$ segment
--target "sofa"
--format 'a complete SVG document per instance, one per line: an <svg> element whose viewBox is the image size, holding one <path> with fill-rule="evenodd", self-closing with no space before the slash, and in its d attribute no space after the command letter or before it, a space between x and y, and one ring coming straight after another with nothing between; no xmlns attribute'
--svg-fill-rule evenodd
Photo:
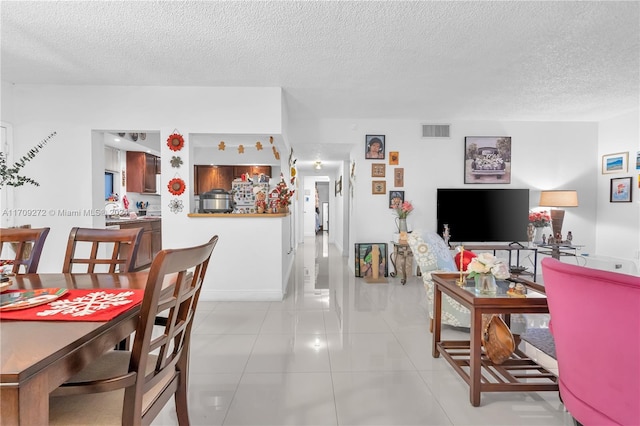
<svg viewBox="0 0 640 426"><path fill-rule="evenodd" d="M578 422L585 425L640 425L640 277L568 264L546 257L541 263L544 282L551 318L550 329L553 336L558 364L560 394L565 407Z"/></svg>
<svg viewBox="0 0 640 426"><path fill-rule="evenodd" d="M433 311L434 285L431 276L432 273L457 271L457 269L449 248L442 238L434 232L430 232L414 231L408 235L407 241L422 275L424 286L426 291L429 315L430 319L430 331L432 331L433 323ZM442 313L441 317L442 324L446 324L451 326L470 328L470 311L447 295L443 293L442 302Z"/></svg>

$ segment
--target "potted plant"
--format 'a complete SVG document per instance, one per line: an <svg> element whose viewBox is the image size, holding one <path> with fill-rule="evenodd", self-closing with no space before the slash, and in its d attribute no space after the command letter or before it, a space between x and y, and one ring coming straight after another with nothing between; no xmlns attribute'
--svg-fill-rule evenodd
<svg viewBox="0 0 640 426"><path fill-rule="evenodd" d="M22 156L19 160L10 165L7 164L7 158L6 153L0 152L0 189L9 186L17 187L28 183L35 186L39 186L38 182L28 177L19 174L21 169L25 167L26 163L32 160L37 154L57 133L53 132L34 147L29 150L27 154Z"/></svg>

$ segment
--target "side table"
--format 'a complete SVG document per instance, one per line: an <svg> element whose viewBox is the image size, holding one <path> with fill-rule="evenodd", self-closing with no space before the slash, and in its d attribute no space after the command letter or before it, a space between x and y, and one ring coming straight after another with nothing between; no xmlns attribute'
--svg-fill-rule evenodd
<svg viewBox="0 0 640 426"><path fill-rule="evenodd" d="M408 244L392 242L394 249L390 256L391 262L395 270L389 274L391 277L395 277L399 272L401 279L402 286L406 283L407 271L412 272L413 253Z"/></svg>

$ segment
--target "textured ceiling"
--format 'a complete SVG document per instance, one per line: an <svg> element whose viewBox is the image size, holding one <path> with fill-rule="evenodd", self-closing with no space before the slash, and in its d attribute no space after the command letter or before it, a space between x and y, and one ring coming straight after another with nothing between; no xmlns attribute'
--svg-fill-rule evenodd
<svg viewBox="0 0 640 426"><path fill-rule="evenodd" d="M598 121L638 108L640 85L640 2L526 2L520 1L476 2L283 2L115 1L49 2L1 1L1 79L13 83L93 85L246 86L282 86L291 119L346 118L397 118L423 120L527 120Z"/></svg>

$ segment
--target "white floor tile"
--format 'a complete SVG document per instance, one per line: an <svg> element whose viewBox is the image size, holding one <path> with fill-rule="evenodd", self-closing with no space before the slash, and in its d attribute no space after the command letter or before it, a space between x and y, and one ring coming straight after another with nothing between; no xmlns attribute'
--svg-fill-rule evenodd
<svg viewBox="0 0 640 426"><path fill-rule="evenodd" d="M273 374L249 374L244 374L223 425L293 425L297 426L312 425L333 425L337 424L332 382L330 373L295 373Z"/></svg>
<svg viewBox="0 0 640 426"><path fill-rule="evenodd" d="M484 393L480 407L472 407L469 401L469 388L444 359L431 357L432 345L426 297L421 277L411 276L403 286L397 278L389 278L387 284L369 284L353 276L346 259L333 245L327 245L327 233L317 238L305 238L304 244L298 246L285 298L282 302L200 302L192 334L189 393L191 425L315 425L403 425L571 425L571 417L565 412L556 392L524 393ZM173 402L169 402L154 422L155 426L177 424ZM443 326L442 337L448 340L469 340L469 330ZM548 317L526 315L522 320L527 326L545 325Z"/></svg>
<svg viewBox="0 0 640 426"><path fill-rule="evenodd" d="M245 370L247 372L254 373L277 372L330 372L326 338L324 335L308 334L260 334L257 339Z"/></svg>
<svg viewBox="0 0 640 426"><path fill-rule="evenodd" d="M339 425L450 425L451 423L447 415L434 398L418 372L414 371L395 372L336 372L332 373L335 396Z"/></svg>

